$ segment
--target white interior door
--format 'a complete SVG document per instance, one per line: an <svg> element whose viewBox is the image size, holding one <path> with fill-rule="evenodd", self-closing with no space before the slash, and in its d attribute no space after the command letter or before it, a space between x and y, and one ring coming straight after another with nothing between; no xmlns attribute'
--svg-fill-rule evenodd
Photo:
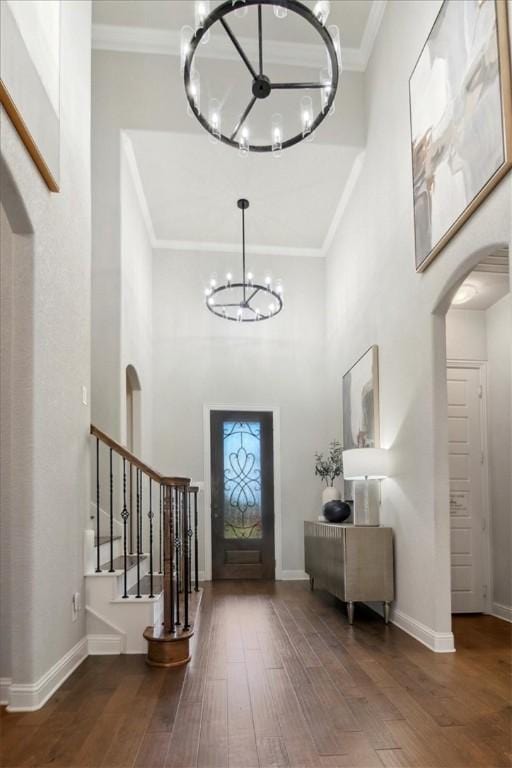
<svg viewBox="0 0 512 768"><path fill-rule="evenodd" d="M480 396L480 369L452 367L447 368L448 392L448 415L451 541L451 588L453 613L472 612L482 612L484 608L483 561L483 546L482 535L484 520L482 509L482 469L483 465Z"/></svg>

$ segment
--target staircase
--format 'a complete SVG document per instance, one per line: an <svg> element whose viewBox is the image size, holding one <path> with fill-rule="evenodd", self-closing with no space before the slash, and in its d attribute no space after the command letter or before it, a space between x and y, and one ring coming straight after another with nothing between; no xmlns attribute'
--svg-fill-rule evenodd
<svg viewBox="0 0 512 768"><path fill-rule="evenodd" d="M146 653L148 646L142 634L149 625L159 630L166 622L167 629L179 639L181 632L192 634L188 608L192 592L198 592L197 488L186 478L165 478L96 427L91 426L91 434L95 440L96 476L96 498L91 510L92 526L84 534L85 601L89 654Z"/></svg>

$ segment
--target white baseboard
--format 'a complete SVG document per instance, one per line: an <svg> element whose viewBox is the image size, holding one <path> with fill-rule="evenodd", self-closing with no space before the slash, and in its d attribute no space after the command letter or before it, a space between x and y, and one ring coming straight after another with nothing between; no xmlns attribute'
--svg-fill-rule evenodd
<svg viewBox="0 0 512 768"><path fill-rule="evenodd" d="M89 655L118 655L124 652L124 636L119 635L99 634L89 634L87 637L87 649Z"/></svg>
<svg viewBox="0 0 512 768"><path fill-rule="evenodd" d="M512 623L512 607L504 605L499 603L493 602L491 611L492 615L504 620Z"/></svg>
<svg viewBox="0 0 512 768"><path fill-rule="evenodd" d="M282 580L285 581L309 580L309 577L305 571L301 570L283 570L280 575L276 573L275 580L278 581ZM199 571L199 581L209 581L212 579L207 579L204 571Z"/></svg>
<svg viewBox="0 0 512 768"><path fill-rule="evenodd" d="M12 678L0 678L0 706L6 706L9 702L9 690L12 682Z"/></svg>
<svg viewBox="0 0 512 768"><path fill-rule="evenodd" d="M31 711L39 709L85 659L87 655L87 638L84 637L47 671L39 680L32 684L22 684L10 683L8 691L8 704L7 711L11 712L20 711Z"/></svg>
<svg viewBox="0 0 512 768"><path fill-rule="evenodd" d="M392 609L391 614L390 621L398 627L431 650L440 653L455 652L454 637L452 632L436 632L422 623L397 609Z"/></svg>
<svg viewBox="0 0 512 768"><path fill-rule="evenodd" d="M309 577L305 571L301 570L281 570L281 576L279 580L291 581L300 580L309 580Z"/></svg>

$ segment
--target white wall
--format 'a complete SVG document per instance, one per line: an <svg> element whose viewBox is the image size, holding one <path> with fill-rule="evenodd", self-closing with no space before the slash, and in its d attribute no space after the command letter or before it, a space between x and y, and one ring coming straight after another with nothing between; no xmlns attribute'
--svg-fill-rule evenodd
<svg viewBox="0 0 512 768"><path fill-rule="evenodd" d="M271 320L255 324L235 324L213 316L205 307L203 290L212 273L236 272L239 268L237 257L218 254L182 254L156 251L154 265L154 409L158 416L154 421L154 464L164 472L204 480L203 408L205 404L217 405L279 407L281 442L280 450L281 498L283 537L282 567L286 571L303 571L303 519L313 519L319 512L321 486L313 471L313 452L326 447L326 436L333 436L337 427L325 424L324 391L324 325L325 309L323 301L324 260L312 258L255 257L247 268L263 278L265 268L271 270L274 278L283 278L285 288L283 312ZM204 516L204 496L200 496L201 510ZM200 530L204 532L204 517Z"/></svg>
<svg viewBox="0 0 512 768"><path fill-rule="evenodd" d="M138 374L141 390L137 395L139 399L141 432L138 453L149 464L152 460L152 325L152 250L136 190L132 169L132 152L129 138L123 134L121 145L120 221L121 225L121 316L120 385L121 421L120 438L126 444L126 367L132 365Z"/></svg>
<svg viewBox="0 0 512 768"><path fill-rule="evenodd" d="M82 385L89 387L90 354L90 2L62 2L61 27L61 192L50 194L3 110L1 116L2 202L2 278L5 259L11 258L12 280L2 291L11 292L12 303L7 308L11 340L6 340L11 352L2 361L9 373L2 373L2 385L8 377L11 396L8 404L2 399L2 425L5 418L12 423L7 505L2 491L2 540L6 522L12 590L9 621L0 628L3 643L10 643L9 669L3 667L0 674L10 676L15 684L33 684L85 635L83 614L72 622L72 593L83 589L82 539L89 484L88 454L90 411L82 402ZM2 464L4 453L2 432Z"/></svg>
<svg viewBox="0 0 512 768"><path fill-rule="evenodd" d="M492 524L493 598L497 612L504 606L509 610L508 616L512 619L512 576L511 563L512 541L512 413L511 405L512 391L511 381L512 348L512 294L508 294L486 312L488 357L488 404L490 489Z"/></svg>
<svg viewBox="0 0 512 768"><path fill-rule="evenodd" d="M487 334L486 315L485 311L472 310L450 309L446 316L446 351L448 360L462 360L483 361L487 360Z"/></svg>
<svg viewBox="0 0 512 768"><path fill-rule="evenodd" d="M125 344L120 318L124 313L122 292L124 288L121 277L121 139L125 131L142 130L188 132L203 136L204 132L199 123L187 115L186 100L177 57L94 50L92 60L92 171L93 185L92 206L93 225L92 328L92 417L94 423L117 439L121 438L124 422L123 389L118 389L123 372L122 348ZM345 146L358 147L364 145L365 129L363 94L363 74L355 72L344 73L336 112L332 119L324 122L316 140L325 142L342 141ZM226 61L209 61L208 66L225 73Z"/></svg>
<svg viewBox="0 0 512 768"><path fill-rule="evenodd" d="M437 2L389 2L367 72L367 147L361 174L340 223L329 253L326 274L326 293L330 407L335 423L341 418L340 385L342 375L370 344L379 344L380 366L381 443L393 451L394 476L382 482L382 520L394 527L396 562L396 596L394 620L438 649L448 650L451 644L449 531L444 320L439 311L448 309L449 295L474 264L499 243L508 243L511 230L510 176L505 179L423 275L415 274L414 253L408 79L441 4Z"/></svg>
<svg viewBox="0 0 512 768"><path fill-rule="evenodd" d="M512 394L511 382L512 308L512 294L508 294L486 311L451 309L446 315L447 358L451 360L478 361L487 361L487 421L490 511L491 525L491 559L493 590L492 601L500 607L512 610L512 578L510 556L512 549L512 530L511 526L512 510L511 480L512 476L511 440L512 428L511 402Z"/></svg>

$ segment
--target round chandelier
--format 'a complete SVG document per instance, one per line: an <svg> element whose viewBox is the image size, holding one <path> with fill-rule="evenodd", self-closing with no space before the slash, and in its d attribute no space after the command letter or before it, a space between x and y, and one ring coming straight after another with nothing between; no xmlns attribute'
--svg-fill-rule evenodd
<svg viewBox="0 0 512 768"><path fill-rule="evenodd" d="M255 282L253 274L246 271L245 236L245 212L249 207L249 201L245 199L239 199L236 204L242 213L242 282L234 281L231 273L226 274L226 284L217 286L217 282L215 278L210 279L210 286L205 289L206 306L214 314L224 319L239 322L255 322L270 319L280 312L283 307L283 289L281 281L274 286L271 277L267 276L262 284Z"/></svg>
<svg viewBox="0 0 512 768"><path fill-rule="evenodd" d="M195 27L186 26L181 29L181 62L189 113L194 116L215 140L239 149L242 156L252 152L271 152L277 156L284 149L305 140L311 140L314 132L327 116L334 113L334 103L341 67L341 47L338 26L326 24L330 9L330 0L317 0L310 8L298 0L226 0L210 11L210 0L195 0ZM276 65L282 58L269 55L264 32L270 25L272 18L270 11L281 26L293 20L287 35L288 39L297 36L297 16L304 35L321 44L318 77L310 81L292 80L275 77ZM211 83L213 72L201 81L198 59L200 43L207 44L214 29L224 38L220 41L233 47L248 76L247 83L231 81L226 87ZM243 31L257 30L257 48L250 46L253 62L248 54L248 38L240 36L237 26ZM232 104L232 90L237 90L237 104ZM205 65L210 73L215 68Z"/></svg>

